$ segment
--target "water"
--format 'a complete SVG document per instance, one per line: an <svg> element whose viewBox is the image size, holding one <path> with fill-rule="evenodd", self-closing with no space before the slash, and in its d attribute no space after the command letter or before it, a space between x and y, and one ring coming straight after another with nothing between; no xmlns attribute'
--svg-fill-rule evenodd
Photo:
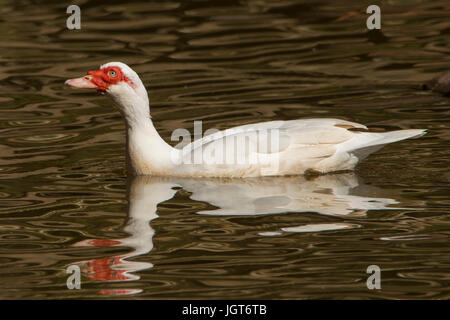
<svg viewBox="0 0 450 320"><path fill-rule="evenodd" d="M449 298L449 141L450 99L441 95L419 90L420 83L450 68L448 37L450 33L448 1L385 1L382 5L382 33L365 30L366 4L349 1L254 1L131 2L127 3L86 1L81 4L82 30L66 30L66 5L57 1L3 1L0 7L0 295L1 299L101 298L281 298L304 299ZM258 121L312 117L334 117L359 122L379 131L412 128L427 128L430 132L422 138L389 145L363 162L356 172L308 179L301 177L250 179L178 179L151 177L128 179L124 170L125 153L124 124L109 100L86 90L74 90L63 85L65 79L80 76L106 62L123 60L137 71L150 91L152 118L166 142L175 128L193 129L193 120L203 120L203 129L222 129ZM382 290L368 290L366 268L374 263L382 269ZM67 290L67 266L78 265L82 271L82 290Z"/></svg>

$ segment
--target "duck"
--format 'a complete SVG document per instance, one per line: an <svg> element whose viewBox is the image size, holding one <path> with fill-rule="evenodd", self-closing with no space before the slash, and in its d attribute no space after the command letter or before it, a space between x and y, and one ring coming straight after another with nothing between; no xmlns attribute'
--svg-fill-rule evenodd
<svg viewBox="0 0 450 320"><path fill-rule="evenodd" d="M110 97L118 108L125 122L126 136L126 161L128 170L132 176L146 175L159 176L192 177L244 178L249 177L324 174L334 172L354 170L358 163L372 153L388 144L406 139L420 137L427 132L423 129L410 129L385 132L369 132L365 125L341 119L325 118L299 119L282 121L278 120L247 124L220 131L218 130L183 146L171 146L158 133L151 118L148 93L137 73L123 62L110 62L102 65L99 69L90 71L84 76L67 80L64 84L76 88L93 89Z"/></svg>

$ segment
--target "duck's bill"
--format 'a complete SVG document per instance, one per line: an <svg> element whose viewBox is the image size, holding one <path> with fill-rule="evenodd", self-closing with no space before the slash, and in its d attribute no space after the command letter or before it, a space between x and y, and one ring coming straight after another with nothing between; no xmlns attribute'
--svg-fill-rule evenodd
<svg viewBox="0 0 450 320"><path fill-rule="evenodd" d="M66 80L65 83L67 85L78 88L84 88L97 89L97 87L92 81L91 83L92 76L88 75L90 76L85 76L83 77Z"/></svg>

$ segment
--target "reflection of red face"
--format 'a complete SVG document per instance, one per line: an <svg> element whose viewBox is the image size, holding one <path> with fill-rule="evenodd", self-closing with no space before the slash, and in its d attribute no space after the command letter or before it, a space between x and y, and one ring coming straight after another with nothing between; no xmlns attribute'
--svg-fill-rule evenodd
<svg viewBox="0 0 450 320"><path fill-rule="evenodd" d="M120 68L116 66L111 66L113 67L108 67L101 69L90 71L86 74L93 76L90 80L96 86L96 90L100 92L105 92L110 85L116 84L122 81L128 82L129 84L133 83L125 76Z"/></svg>
<svg viewBox="0 0 450 320"><path fill-rule="evenodd" d="M99 292L98 293L102 295L115 295L113 296L122 295L127 295L136 294L142 292L142 290L140 289L102 289L104 290L99 290Z"/></svg>
<svg viewBox="0 0 450 320"><path fill-rule="evenodd" d="M126 256L120 256L118 257L111 257L103 258L92 260L88 262L89 277L91 280L104 281L122 281L129 280L133 277L127 276L126 270L117 269L116 271L113 267L115 266L119 266L124 263L120 260Z"/></svg>
<svg viewBox="0 0 450 320"><path fill-rule="evenodd" d="M133 278L133 277L126 274L127 269L121 268L114 269L115 266L119 266L125 263L121 260L127 257L124 254L119 256L100 258L87 261L87 270L84 271L88 273L89 279L93 280L108 281L118 281L129 280ZM120 240L100 239L89 239L77 243L73 246L87 246L100 247L115 246L123 244Z"/></svg>

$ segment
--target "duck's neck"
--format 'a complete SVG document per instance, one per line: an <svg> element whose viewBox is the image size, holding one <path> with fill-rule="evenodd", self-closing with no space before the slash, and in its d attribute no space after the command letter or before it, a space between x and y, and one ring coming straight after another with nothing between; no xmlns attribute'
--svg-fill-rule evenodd
<svg viewBox="0 0 450 320"><path fill-rule="evenodd" d="M139 175L162 175L171 170L173 166L172 155L176 150L164 141L158 133L152 122L149 112L149 106L148 99L144 99L135 94L133 95L127 95L121 94L114 98L115 102L120 106L120 110L126 123L127 147L127 165L132 174Z"/></svg>
<svg viewBox="0 0 450 320"><path fill-rule="evenodd" d="M135 123L131 125L127 122L127 165L129 170L135 175L161 175L165 174L172 169L173 163L171 160L171 155L175 149L165 142L158 133L151 120L150 117L140 120L138 124Z"/></svg>

